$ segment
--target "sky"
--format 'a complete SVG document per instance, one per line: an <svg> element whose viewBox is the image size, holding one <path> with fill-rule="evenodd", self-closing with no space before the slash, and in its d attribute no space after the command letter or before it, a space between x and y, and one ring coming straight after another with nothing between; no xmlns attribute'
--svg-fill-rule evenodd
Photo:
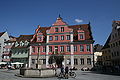
<svg viewBox="0 0 120 80"><path fill-rule="evenodd" d="M108 37L112 29L112 21L115 20L120 20L120 0L0 0L0 32L6 31L11 35L17 37L20 35L30 35L35 33L35 30L39 24L42 27L48 27L52 25L56 20L56 19L59 15L60 14L64 21L70 25L87 24L90 22L92 31L93 39L94 37L95 43L93 44L99 44L104 45L104 44Z"/></svg>

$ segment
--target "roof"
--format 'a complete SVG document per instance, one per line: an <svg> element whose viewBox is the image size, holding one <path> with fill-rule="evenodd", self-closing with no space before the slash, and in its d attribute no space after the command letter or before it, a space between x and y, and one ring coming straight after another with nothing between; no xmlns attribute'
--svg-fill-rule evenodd
<svg viewBox="0 0 120 80"><path fill-rule="evenodd" d="M102 49L102 50L108 48L110 48L109 44L111 36L111 34L110 34L105 44Z"/></svg>
<svg viewBox="0 0 120 80"><path fill-rule="evenodd" d="M76 36L77 38L77 29L78 31L80 27L84 32L85 30L85 39L88 40L93 40L91 29L90 24L82 24L80 25L76 25L68 26L68 27L73 29L74 34L74 38Z"/></svg>
<svg viewBox="0 0 120 80"><path fill-rule="evenodd" d="M15 37L10 35L9 37L12 38L17 38Z"/></svg>
<svg viewBox="0 0 120 80"><path fill-rule="evenodd" d="M120 24L120 21L112 21L118 23Z"/></svg>
<svg viewBox="0 0 120 80"><path fill-rule="evenodd" d="M46 30L50 29L52 27L41 27L37 30L39 31L39 30L44 34L42 35L46 36Z"/></svg>
<svg viewBox="0 0 120 80"><path fill-rule="evenodd" d="M67 23L63 21L61 17L59 16L54 24L50 27L40 27L38 24L38 29L37 27L36 32L33 37L32 42L36 42L37 38L36 39L37 34L35 34L39 32L37 31L41 31L41 32L44 36L44 37L43 43L46 42L46 35L47 29L48 31L51 27L58 26L63 26L61 25L69 26L67 27L73 29L74 42L77 41L78 41L78 30L81 29L85 32L85 40L90 41L94 41L92 35L90 23L88 24L72 25L67 25Z"/></svg>
<svg viewBox="0 0 120 80"><path fill-rule="evenodd" d="M6 32L0 32L0 38L4 33Z"/></svg>
<svg viewBox="0 0 120 80"><path fill-rule="evenodd" d="M33 37L33 35L20 35L16 40L16 42L24 41L28 40L26 41L30 41ZM15 43L12 47L12 48L27 48L28 45L24 46L19 46L19 45L16 47L15 47Z"/></svg>
<svg viewBox="0 0 120 80"><path fill-rule="evenodd" d="M13 41L9 40L4 43L10 43L15 42L17 41Z"/></svg>
<svg viewBox="0 0 120 80"><path fill-rule="evenodd" d="M81 29L80 28L84 31L85 31L85 40L92 40L93 42L93 39L91 29L90 24L82 24L80 25L72 25L67 27L74 29L73 30L74 40L75 41L73 42L78 41L78 34L77 30ZM43 43L46 42L46 30L48 30L52 27L37 27L39 28L35 30L39 31L40 30L42 34L43 32L44 38ZM37 38L36 40L36 33L34 36L34 40L31 42L36 42Z"/></svg>
<svg viewBox="0 0 120 80"><path fill-rule="evenodd" d="M18 42L23 41L27 41L25 40L30 41L32 39L33 35L20 35L17 39L16 41Z"/></svg>

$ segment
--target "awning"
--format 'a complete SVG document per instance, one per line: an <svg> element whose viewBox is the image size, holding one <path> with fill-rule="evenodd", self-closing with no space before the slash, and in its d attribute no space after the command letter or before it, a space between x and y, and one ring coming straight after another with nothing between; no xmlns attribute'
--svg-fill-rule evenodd
<svg viewBox="0 0 120 80"><path fill-rule="evenodd" d="M10 64L23 64L25 63L17 62L15 62L13 63Z"/></svg>
<svg viewBox="0 0 120 80"><path fill-rule="evenodd" d="M0 64L8 64L5 62L0 62Z"/></svg>

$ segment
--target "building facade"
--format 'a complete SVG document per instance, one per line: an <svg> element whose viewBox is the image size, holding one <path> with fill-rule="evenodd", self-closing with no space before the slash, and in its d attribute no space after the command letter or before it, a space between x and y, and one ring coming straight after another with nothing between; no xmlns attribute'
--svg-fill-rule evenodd
<svg viewBox="0 0 120 80"><path fill-rule="evenodd" d="M120 21L113 21L112 28L111 36L110 43L109 42L111 53L111 57L112 65L116 66L120 66Z"/></svg>
<svg viewBox="0 0 120 80"><path fill-rule="evenodd" d="M112 31L109 36L102 50L103 54L102 56L103 58L103 65L108 66L120 66L120 21L113 21L112 27Z"/></svg>
<svg viewBox="0 0 120 80"><path fill-rule="evenodd" d="M16 40L15 44L12 46L11 51L12 52L11 59L11 63L19 62L20 63L24 63L25 67L27 63L28 65L28 60L29 46L28 48L31 38L32 40L33 35L20 35ZM22 67L20 65L16 65L13 67L17 68Z"/></svg>
<svg viewBox="0 0 120 80"><path fill-rule="evenodd" d="M8 37L11 39L5 42L4 43L5 47L4 45L4 50L2 56L2 61L5 62L10 63L11 61L11 56L12 54L11 49L14 44L16 40L16 37L10 36Z"/></svg>
<svg viewBox="0 0 120 80"><path fill-rule="evenodd" d="M32 39L31 40L30 46L29 49L30 50L29 57L29 67L31 68L35 68L38 61L37 61L38 59L40 63L42 68L48 67L51 65L48 62L50 55L57 51L59 54L64 55L64 59L63 64L64 66L68 66L72 68L75 67L79 69L86 67L91 68L93 64L92 65L93 57L93 45L94 41L92 35L90 24L72 25L71 26L67 24L67 23L63 21L61 17L59 16L54 24L51 25L53 26L47 27L42 27L38 26Z"/></svg>
<svg viewBox="0 0 120 80"><path fill-rule="evenodd" d="M95 44L97 45L94 45L94 66L100 67L101 65L102 67L102 50L100 50L104 47L103 46L99 44Z"/></svg>
<svg viewBox="0 0 120 80"><path fill-rule="evenodd" d="M4 42L8 41L9 40L9 36L7 32L0 32L0 63L2 60L2 56L4 48Z"/></svg>

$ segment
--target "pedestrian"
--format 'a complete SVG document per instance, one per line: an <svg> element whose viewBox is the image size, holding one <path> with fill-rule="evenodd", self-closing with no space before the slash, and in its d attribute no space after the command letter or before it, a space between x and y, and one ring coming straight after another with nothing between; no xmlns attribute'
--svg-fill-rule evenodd
<svg viewBox="0 0 120 80"><path fill-rule="evenodd" d="M68 75L69 69L67 65L65 68L65 78L68 79Z"/></svg>
<svg viewBox="0 0 120 80"><path fill-rule="evenodd" d="M61 71L62 75L64 72L64 66L62 64Z"/></svg>

